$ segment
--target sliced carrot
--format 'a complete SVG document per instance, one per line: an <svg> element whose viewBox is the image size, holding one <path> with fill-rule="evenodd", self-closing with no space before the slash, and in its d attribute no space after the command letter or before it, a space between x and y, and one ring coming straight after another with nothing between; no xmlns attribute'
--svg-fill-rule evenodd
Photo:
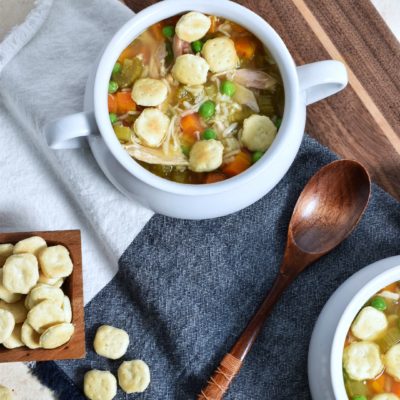
<svg viewBox="0 0 400 400"><path fill-rule="evenodd" d="M115 96L111 94L108 94L108 107L109 113L117 113L117 101Z"/></svg>
<svg viewBox="0 0 400 400"><path fill-rule="evenodd" d="M116 94L117 108L117 113L120 114L124 114L128 112L128 111L132 111L136 110L136 103L132 100L130 91L126 91L122 92L117 92Z"/></svg>
<svg viewBox="0 0 400 400"><path fill-rule="evenodd" d="M126 59L133 58L139 54L137 47L131 46L129 46L123 50L118 59L118 60L121 64Z"/></svg>
<svg viewBox="0 0 400 400"><path fill-rule="evenodd" d="M180 122L181 126L183 132L186 133L192 134L196 132L200 132L204 130L204 126L200 117L198 113L195 112L182 117Z"/></svg>
<svg viewBox="0 0 400 400"><path fill-rule="evenodd" d="M233 31L239 33L243 33L248 32L245 28L238 24L233 22L230 23Z"/></svg>
<svg viewBox="0 0 400 400"><path fill-rule="evenodd" d="M235 48L237 53L240 58L244 58L250 60L254 57L256 50L257 46L257 42L253 39L250 37L245 36L243 37L238 37L235 41Z"/></svg>
<svg viewBox="0 0 400 400"><path fill-rule="evenodd" d="M180 15L176 15L174 16L169 18L165 20L164 19L165 26L172 25L176 25L179 20L181 17Z"/></svg>
<svg viewBox="0 0 400 400"><path fill-rule="evenodd" d="M149 61L150 55L150 51L149 47L144 45L140 40L135 40L135 41L128 46L128 47L123 50L118 59L118 62L123 63L124 60L128 58L129 59L133 58L140 54L144 55L143 56L143 61L145 64Z"/></svg>
<svg viewBox="0 0 400 400"><path fill-rule="evenodd" d="M214 183L222 181L226 179L226 177L223 173L217 172L212 172L208 173L205 179L205 183L210 184L210 183Z"/></svg>
<svg viewBox="0 0 400 400"><path fill-rule="evenodd" d="M346 347L352 343L352 339L351 339L350 335L348 335L345 340L344 347Z"/></svg>
<svg viewBox="0 0 400 400"><path fill-rule="evenodd" d="M232 161L226 164L222 167L222 172L227 175L231 177L239 174L244 171L251 166L251 157L249 153L245 151L242 150L241 152L236 155Z"/></svg>
<svg viewBox="0 0 400 400"><path fill-rule="evenodd" d="M386 375L384 374L383 374L376 379L371 381L368 381L368 385L371 390L377 394L386 392L385 391L385 383Z"/></svg>
<svg viewBox="0 0 400 400"><path fill-rule="evenodd" d="M149 29L155 40L156 39L158 41L164 40L164 37L162 32L163 26L164 26L162 22L158 22L150 27Z"/></svg>
<svg viewBox="0 0 400 400"><path fill-rule="evenodd" d="M400 396L400 382L396 382L398 381L393 380L391 389L392 390L390 391L398 396Z"/></svg>
<svg viewBox="0 0 400 400"><path fill-rule="evenodd" d="M198 113L193 113L185 116L181 118L180 124L183 134L184 140L188 145L192 145L197 140L199 135L205 128L200 117Z"/></svg>
<svg viewBox="0 0 400 400"><path fill-rule="evenodd" d="M389 285L382 289L384 291L396 292L398 291L398 287L396 283L393 283Z"/></svg>

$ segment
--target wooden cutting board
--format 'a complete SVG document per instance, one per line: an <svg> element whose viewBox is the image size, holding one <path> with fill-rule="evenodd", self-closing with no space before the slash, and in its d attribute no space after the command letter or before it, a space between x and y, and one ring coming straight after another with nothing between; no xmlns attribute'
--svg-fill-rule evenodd
<svg viewBox="0 0 400 400"><path fill-rule="evenodd" d="M240 0L236 2L248 7L264 18L282 37L298 65L331 58L341 60L347 65L350 84L342 93L308 107L306 131L312 136L341 156L358 160L366 166L375 181L400 201L400 45L369 0ZM126 4L136 12L155 2L155 0L125 0ZM197 1L193 0L193 9Z"/></svg>

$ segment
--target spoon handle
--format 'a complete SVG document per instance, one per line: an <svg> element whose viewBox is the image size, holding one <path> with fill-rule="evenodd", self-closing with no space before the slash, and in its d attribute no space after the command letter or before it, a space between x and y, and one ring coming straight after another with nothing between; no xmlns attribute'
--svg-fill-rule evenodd
<svg viewBox="0 0 400 400"><path fill-rule="evenodd" d="M280 272L277 277L271 289L256 313L251 320L229 353L226 354L210 379L199 395L197 400L218 400L222 399L230 384L238 373L245 357L250 350L264 323L266 318L278 300L281 294L292 281L293 277Z"/></svg>
<svg viewBox="0 0 400 400"><path fill-rule="evenodd" d="M198 396L198 400L218 400L222 399L225 393L228 389L232 381L238 373L241 367L242 362L231 354L232 353L227 353L222 360L220 364L215 371L201 392Z"/></svg>

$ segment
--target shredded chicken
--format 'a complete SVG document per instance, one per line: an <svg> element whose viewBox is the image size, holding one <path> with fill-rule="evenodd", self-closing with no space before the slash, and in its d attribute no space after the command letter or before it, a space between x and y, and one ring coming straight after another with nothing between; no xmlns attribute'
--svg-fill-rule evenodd
<svg viewBox="0 0 400 400"><path fill-rule="evenodd" d="M224 154L223 158L223 162L224 164L229 163L234 160L234 156L240 153L240 149L238 150L234 150L228 153Z"/></svg>
<svg viewBox="0 0 400 400"><path fill-rule="evenodd" d="M174 127L171 134L172 142L173 147L175 151L178 151L178 148L181 152L181 146L180 141L178 136L180 131L179 120L180 122L179 118L176 117L175 121L174 122Z"/></svg>
<svg viewBox="0 0 400 400"><path fill-rule="evenodd" d="M183 117L187 115L191 114L198 111L200 107L200 104L197 104L188 109L183 110L177 109L177 110L182 118Z"/></svg>
<svg viewBox="0 0 400 400"><path fill-rule="evenodd" d="M188 161L180 149L175 150L173 146L169 146L169 151L166 155L162 148L153 148L145 147L135 142L129 145L125 145L124 147L129 154L136 159L151 164L155 164L177 166L188 166Z"/></svg>
<svg viewBox="0 0 400 400"><path fill-rule="evenodd" d="M183 106L186 110L191 109L192 109L192 105L187 101L184 101L182 104Z"/></svg>
<svg viewBox="0 0 400 400"><path fill-rule="evenodd" d="M239 141L234 137L228 137L221 140L224 146L224 156L235 154L238 152L240 152L240 146L241 148Z"/></svg>
<svg viewBox="0 0 400 400"><path fill-rule="evenodd" d="M152 52L149 62L149 69L148 73L150 78L158 79L165 76L166 72L165 65L165 57L167 56L167 52L166 48L165 43L160 43L155 49L154 53Z"/></svg>
<svg viewBox="0 0 400 400"><path fill-rule="evenodd" d="M238 125L238 123L236 122L230 125L222 132L222 136L226 137L230 135L237 129Z"/></svg>
<svg viewBox="0 0 400 400"><path fill-rule="evenodd" d="M211 81L215 81L220 78L224 76L228 79L233 81L233 77L236 71L236 69L231 69L229 70L228 70L212 74L210 78Z"/></svg>
<svg viewBox="0 0 400 400"><path fill-rule="evenodd" d="M248 107L254 111L254 112L259 113L259 107L254 93L250 90L243 86L239 84L236 84L236 91L234 95L234 100L240 104L248 106Z"/></svg>
<svg viewBox="0 0 400 400"><path fill-rule="evenodd" d="M219 77L221 74L217 74L213 75L210 79L212 81L216 83L217 89L219 92L221 82L219 78Z"/></svg>
<svg viewBox="0 0 400 400"><path fill-rule="evenodd" d="M198 91L198 87L194 86L195 87L184 87L195 97L194 102L194 104L189 103L191 102L185 101L182 104L183 108L182 110L179 106L175 108L175 112L179 113L182 117L184 116L198 111L201 105L204 101L208 99L208 97L204 95L204 90L200 91ZM203 88L202 85L201 88Z"/></svg>
<svg viewBox="0 0 400 400"><path fill-rule="evenodd" d="M184 88L187 92L191 93L194 97L198 97L203 95L204 93L204 89L203 85L196 85L194 86L184 86Z"/></svg>
<svg viewBox="0 0 400 400"><path fill-rule="evenodd" d="M217 92L216 96L212 98L216 105L215 108L215 112L214 116L208 122L212 124L214 129L218 132L220 136L223 136L223 132L229 127L231 123L230 118L232 114L237 111L241 110L241 105L236 102L229 96Z"/></svg>
<svg viewBox="0 0 400 400"><path fill-rule="evenodd" d="M119 116L118 115L118 120L125 120L128 116L129 118L129 114L128 112L124 114L123 114Z"/></svg>
<svg viewBox="0 0 400 400"><path fill-rule="evenodd" d="M219 133L221 136L226 128L222 121L218 120L214 120L213 125L213 129Z"/></svg>
<svg viewBox="0 0 400 400"><path fill-rule="evenodd" d="M248 69L237 69L233 75L233 79L235 82L248 88L263 89L268 89L272 87L277 83L275 79L265 72L264 71Z"/></svg>
<svg viewBox="0 0 400 400"><path fill-rule="evenodd" d="M175 59L180 56L184 54L188 54L193 53L191 48L191 44L188 42L181 40L176 34L173 39L173 51L174 57Z"/></svg>
<svg viewBox="0 0 400 400"><path fill-rule="evenodd" d="M167 155L170 151L171 140L173 132L175 129L176 116L174 116L170 121L169 127L168 128L167 133L165 137L162 146L163 153Z"/></svg>
<svg viewBox="0 0 400 400"><path fill-rule="evenodd" d="M145 78L149 76L149 67L148 65L144 65L141 76L139 77L144 78Z"/></svg>
<svg viewBox="0 0 400 400"><path fill-rule="evenodd" d="M232 28L230 23L228 22L224 22L224 23L218 26L217 31L222 33L223 34L228 37L231 37L231 32Z"/></svg>

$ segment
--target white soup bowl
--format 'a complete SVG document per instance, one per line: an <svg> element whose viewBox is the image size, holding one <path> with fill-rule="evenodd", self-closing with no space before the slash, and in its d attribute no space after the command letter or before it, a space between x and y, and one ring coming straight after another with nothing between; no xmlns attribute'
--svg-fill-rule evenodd
<svg viewBox="0 0 400 400"><path fill-rule="evenodd" d="M178 218L203 219L222 216L239 210L255 202L271 190L283 177L292 163L299 149L303 135L306 117L306 106L342 90L346 85L348 80L345 67L341 62L329 60L296 67L288 50L280 37L266 21L249 9L228 0L198 0L194 1L166 0L157 3L138 13L117 32L106 46L87 83L84 107L84 112L68 116L54 122L46 127L46 135L49 145L56 149L69 149L89 145L98 163L106 175L117 188L130 198L137 200L154 211L159 213ZM113 67L120 54L131 42L151 25L165 19L192 10L226 18L238 23L253 33L267 47L278 64L284 85L285 101L283 120L275 141L263 157L253 166L237 176L218 183L197 185L176 183L157 176L144 168L129 156L117 139L109 119L107 100L108 84Z"/></svg>

